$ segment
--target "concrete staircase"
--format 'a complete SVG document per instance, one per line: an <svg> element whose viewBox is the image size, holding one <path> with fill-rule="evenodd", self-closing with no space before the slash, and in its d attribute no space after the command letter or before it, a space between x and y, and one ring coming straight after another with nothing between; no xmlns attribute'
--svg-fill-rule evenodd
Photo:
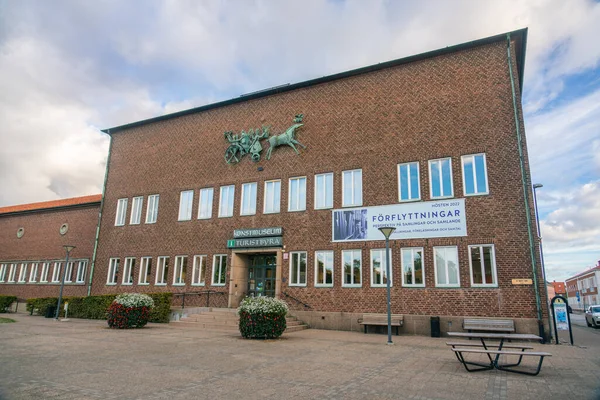
<svg viewBox="0 0 600 400"><path fill-rule="evenodd" d="M180 317L171 322L194 328L199 328L208 330L230 332L239 331L239 320L236 309L222 308L196 308L192 309L186 309L187 313L182 313ZM283 333L288 333L310 328L305 323L292 316L286 316L286 329Z"/></svg>

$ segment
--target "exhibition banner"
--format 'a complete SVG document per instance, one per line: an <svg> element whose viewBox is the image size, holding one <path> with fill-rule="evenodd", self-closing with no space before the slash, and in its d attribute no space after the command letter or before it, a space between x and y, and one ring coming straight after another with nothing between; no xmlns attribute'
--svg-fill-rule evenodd
<svg viewBox="0 0 600 400"><path fill-rule="evenodd" d="M406 239L467 236L465 208L465 199L446 200L423 202L404 203L389 205L348 209L338 209L332 211L332 242L386 240L378 228L383 227L396 227L389 239Z"/></svg>

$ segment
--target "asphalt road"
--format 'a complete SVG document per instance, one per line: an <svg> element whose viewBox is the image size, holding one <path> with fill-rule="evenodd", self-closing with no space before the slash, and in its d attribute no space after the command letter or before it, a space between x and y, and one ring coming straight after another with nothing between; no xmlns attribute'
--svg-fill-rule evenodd
<svg viewBox="0 0 600 400"><path fill-rule="evenodd" d="M588 327L585 321L585 315L582 313L571 313L570 317L572 328L574 345L577 346L587 348L594 351L600 351L600 329L596 329L591 327ZM558 333L561 343L570 343L570 340L568 331L559 331ZM552 334L554 337L554 332Z"/></svg>

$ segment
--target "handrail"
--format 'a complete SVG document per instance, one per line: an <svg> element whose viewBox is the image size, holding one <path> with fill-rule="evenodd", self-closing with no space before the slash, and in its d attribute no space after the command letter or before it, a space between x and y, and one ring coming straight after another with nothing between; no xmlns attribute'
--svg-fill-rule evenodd
<svg viewBox="0 0 600 400"><path fill-rule="evenodd" d="M192 292L187 292L173 293L173 296L182 296L182 309L186 308L185 307L185 296L188 295L198 295L207 294L207 298L206 307L209 307L210 293L223 294L224 296L225 292L207 289L207 290Z"/></svg>
<svg viewBox="0 0 600 400"><path fill-rule="evenodd" d="M313 308L309 305L305 303L291 295L290 295L284 291L285 292L282 292L283 295L294 300L299 303L303 305L306 308L311 309Z"/></svg>

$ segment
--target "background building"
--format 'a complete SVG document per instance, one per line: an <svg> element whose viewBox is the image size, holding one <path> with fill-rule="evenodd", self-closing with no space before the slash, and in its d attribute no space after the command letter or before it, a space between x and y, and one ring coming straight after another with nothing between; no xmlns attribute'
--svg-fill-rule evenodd
<svg viewBox="0 0 600 400"><path fill-rule="evenodd" d="M569 304L573 309L584 310L589 306L592 305L600 304L600 298L598 290L598 283L600 280L600 259L597 265L575 275L567 279L565 283L566 283L568 299Z"/></svg>

